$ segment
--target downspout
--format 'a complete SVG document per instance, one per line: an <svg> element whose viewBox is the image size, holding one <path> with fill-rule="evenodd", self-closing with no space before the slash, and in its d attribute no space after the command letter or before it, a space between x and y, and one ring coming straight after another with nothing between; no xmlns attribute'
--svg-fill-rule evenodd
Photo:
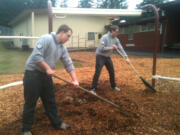
<svg viewBox="0 0 180 135"><path fill-rule="evenodd" d="M148 8L152 8L155 14L156 19L155 22L156 23L155 28L155 42L154 46L153 59L153 66L152 75L154 76L156 73L156 67L157 53L159 45L160 32L159 31L159 16L158 11L156 7L157 6L151 5L153 4L150 4L143 6L142 9ZM152 86L155 87L155 80L156 79L152 78Z"/></svg>

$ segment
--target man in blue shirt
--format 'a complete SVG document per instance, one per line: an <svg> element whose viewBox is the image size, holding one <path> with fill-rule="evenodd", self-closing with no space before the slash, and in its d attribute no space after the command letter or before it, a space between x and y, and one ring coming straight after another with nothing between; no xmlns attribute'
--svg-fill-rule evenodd
<svg viewBox="0 0 180 135"><path fill-rule="evenodd" d="M26 70L24 76L23 85L24 83L24 95L25 101L23 113L22 125L22 129L23 135L32 135L31 131L34 120L34 114L37 101L39 97L40 97L42 101L47 115L50 120L52 125L55 129L59 129L66 130L70 128L71 127L67 124L63 123L59 115L55 98L54 86L53 83L52 78L55 74L55 73L54 69L57 61L61 60L66 70L70 75L72 79L72 82L76 87L79 86L79 83L76 76L74 69L75 69L71 59L66 48L63 44L67 41L68 41L70 37L72 34L72 30L69 26L65 25L61 25L57 31L56 33L53 33L41 36L38 40L34 49L32 53L28 59L26 63Z"/></svg>

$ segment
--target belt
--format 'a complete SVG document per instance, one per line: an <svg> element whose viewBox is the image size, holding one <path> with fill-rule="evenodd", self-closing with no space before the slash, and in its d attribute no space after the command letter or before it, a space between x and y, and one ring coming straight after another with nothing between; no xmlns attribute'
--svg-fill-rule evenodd
<svg viewBox="0 0 180 135"><path fill-rule="evenodd" d="M42 74L46 75L47 74L38 70L25 70L28 72L32 72Z"/></svg>

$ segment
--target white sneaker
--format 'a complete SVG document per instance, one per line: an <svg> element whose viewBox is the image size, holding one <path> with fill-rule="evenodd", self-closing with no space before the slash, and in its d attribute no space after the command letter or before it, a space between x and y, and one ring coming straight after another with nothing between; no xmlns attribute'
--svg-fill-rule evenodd
<svg viewBox="0 0 180 135"><path fill-rule="evenodd" d="M97 95L97 92L96 94L95 89L91 89L90 92L95 95Z"/></svg>
<svg viewBox="0 0 180 135"><path fill-rule="evenodd" d="M33 134L29 131L25 131L27 132L23 132L23 135L31 135Z"/></svg>
<svg viewBox="0 0 180 135"><path fill-rule="evenodd" d="M67 130L71 128L68 124L62 122L60 126L60 129L65 130Z"/></svg>
<svg viewBox="0 0 180 135"><path fill-rule="evenodd" d="M116 87L112 88L113 90L120 91L120 88Z"/></svg>

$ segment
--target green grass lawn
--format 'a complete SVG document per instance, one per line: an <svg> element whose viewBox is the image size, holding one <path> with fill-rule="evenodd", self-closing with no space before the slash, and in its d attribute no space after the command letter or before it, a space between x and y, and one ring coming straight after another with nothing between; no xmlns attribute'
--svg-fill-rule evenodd
<svg viewBox="0 0 180 135"><path fill-rule="evenodd" d="M8 74L23 73L25 69L25 64L27 59L31 53L30 51L14 50L6 49L0 45L0 75L4 74ZM64 67L62 63L60 62L58 62L56 66L56 69L62 68ZM79 63L74 63L75 67L81 67L81 64Z"/></svg>

